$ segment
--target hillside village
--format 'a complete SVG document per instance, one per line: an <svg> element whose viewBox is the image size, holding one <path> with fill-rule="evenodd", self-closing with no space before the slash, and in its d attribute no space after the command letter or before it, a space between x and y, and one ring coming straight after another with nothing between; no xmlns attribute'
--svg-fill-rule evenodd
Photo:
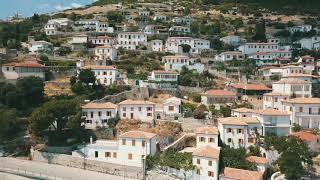
<svg viewBox="0 0 320 180"><path fill-rule="evenodd" d="M238 2L197 4L198 1L175 1L161 2L129 1L117 2L100 0L86 7L48 14L35 14L29 18L16 17L0 23L0 60L1 64L0 85L0 155L94 171L134 179L159 179L248 180L320 179L320 24L318 15L298 13L294 15L265 8L252 8Z"/></svg>

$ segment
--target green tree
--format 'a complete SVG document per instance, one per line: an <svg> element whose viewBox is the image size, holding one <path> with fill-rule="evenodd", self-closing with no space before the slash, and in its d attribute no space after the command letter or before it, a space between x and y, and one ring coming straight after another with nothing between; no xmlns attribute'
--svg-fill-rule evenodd
<svg viewBox="0 0 320 180"><path fill-rule="evenodd" d="M12 136L19 130L20 130L20 124L19 124L17 116L16 117L17 112L13 109L0 109L0 139L6 138Z"/></svg>
<svg viewBox="0 0 320 180"><path fill-rule="evenodd" d="M207 111L207 109L204 105L200 105L200 106L196 108L193 112L193 117L197 119L203 119L207 116L206 115L205 111Z"/></svg>
<svg viewBox="0 0 320 180"><path fill-rule="evenodd" d="M265 21L259 21L261 22L257 22L255 28L255 36L252 38L255 40L261 41L265 41L266 39L266 32L265 25Z"/></svg>
<svg viewBox="0 0 320 180"><path fill-rule="evenodd" d="M298 132L304 129L303 128L303 127L296 123L293 123L292 131L294 132Z"/></svg>
<svg viewBox="0 0 320 180"><path fill-rule="evenodd" d="M47 63L49 60L48 56L44 54L42 54L40 55L40 59L43 63Z"/></svg>
<svg viewBox="0 0 320 180"><path fill-rule="evenodd" d="M74 122L80 122L79 120L79 116L81 116L77 113L80 111L79 102L76 100L54 99L45 103L41 106L33 111L31 115L28 120L29 122L29 128L33 134L38 135L42 132L50 127L54 129L52 130L57 134L61 134L64 129L69 125L69 126L73 127L75 126Z"/></svg>
<svg viewBox="0 0 320 180"><path fill-rule="evenodd" d="M228 106L221 106L220 108L220 112L223 116L224 117L230 117L231 115L231 108Z"/></svg>
<svg viewBox="0 0 320 180"><path fill-rule="evenodd" d="M43 100L44 96L44 83L42 79L38 77L31 76L29 77L20 78L17 80L16 87L20 98L21 108L30 107L35 107L40 104Z"/></svg>
<svg viewBox="0 0 320 180"><path fill-rule="evenodd" d="M124 15L120 14L122 13L118 11L109 11L106 16L107 16L108 20L115 23L121 23L124 19Z"/></svg>
<svg viewBox="0 0 320 180"><path fill-rule="evenodd" d="M90 69L84 69L82 70L81 70L78 77L79 81L86 84L87 86L90 83L95 84L96 78L94 72Z"/></svg>
<svg viewBox="0 0 320 180"><path fill-rule="evenodd" d="M191 48L191 46L187 44L182 44L179 46L181 46L184 53L189 53Z"/></svg>

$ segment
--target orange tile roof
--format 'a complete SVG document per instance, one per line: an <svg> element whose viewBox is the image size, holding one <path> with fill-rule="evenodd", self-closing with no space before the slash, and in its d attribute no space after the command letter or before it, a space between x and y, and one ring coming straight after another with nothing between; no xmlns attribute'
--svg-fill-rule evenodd
<svg viewBox="0 0 320 180"><path fill-rule="evenodd" d="M311 84L306 81L301 79L293 78L283 78L285 79L281 79L281 80L274 83L275 84Z"/></svg>
<svg viewBox="0 0 320 180"><path fill-rule="evenodd" d="M97 49L104 48L112 48L112 46L108 45L102 45L104 46L99 46L95 47L96 49L99 48Z"/></svg>
<svg viewBox="0 0 320 180"><path fill-rule="evenodd" d="M225 118L220 118L219 117L218 122L225 125L234 125L247 126L249 124L256 124L260 123L258 119L257 118L249 117L227 117Z"/></svg>
<svg viewBox="0 0 320 180"><path fill-rule="evenodd" d="M219 90L210 90L205 92L206 95L219 96L236 96L236 93L232 92L233 91Z"/></svg>
<svg viewBox="0 0 320 180"><path fill-rule="evenodd" d="M194 150L192 155L194 156L203 157L211 158L215 159L219 159L220 151L220 149L215 148L211 146L207 145L208 146L205 146L197 148Z"/></svg>
<svg viewBox="0 0 320 180"><path fill-rule="evenodd" d="M157 134L147 132L141 131L129 131L125 133L124 133L119 136L121 138L130 138L145 139L150 139L156 136Z"/></svg>
<svg viewBox="0 0 320 180"><path fill-rule="evenodd" d="M113 66L97 66L89 65L91 66L87 66L83 67L83 69L87 69L98 70L113 70L117 69Z"/></svg>
<svg viewBox="0 0 320 180"><path fill-rule="evenodd" d="M319 76L310 74L296 73L298 74L291 74L286 77L294 77L292 78L299 77L308 77L315 78L319 78Z"/></svg>
<svg viewBox="0 0 320 180"><path fill-rule="evenodd" d="M263 173L261 172L256 171L252 171L240 169L226 167L223 172L223 176L226 178L228 178L238 180L262 180L263 178Z"/></svg>
<svg viewBox="0 0 320 180"><path fill-rule="evenodd" d="M302 140L305 141L317 141L315 140L320 139L320 135L317 135L313 133L305 131L302 131L298 132L292 133L288 136L293 136L297 137Z"/></svg>
<svg viewBox="0 0 320 180"><path fill-rule="evenodd" d="M155 105L155 103L149 101L139 100L134 100L128 99L126 100L125 100L119 103L119 105Z"/></svg>
<svg viewBox="0 0 320 180"><path fill-rule="evenodd" d="M294 104L320 104L320 98L296 98L292 99L283 101L284 102Z"/></svg>
<svg viewBox="0 0 320 180"><path fill-rule="evenodd" d="M219 133L218 128L213 126L207 126L203 127L199 127L195 129L195 133L198 134L211 134L218 135Z"/></svg>
<svg viewBox="0 0 320 180"><path fill-rule="evenodd" d="M254 112L257 114L263 115L276 116L287 116L291 115L287 112L285 112L278 110L270 108L263 110L258 110Z"/></svg>
<svg viewBox="0 0 320 180"><path fill-rule="evenodd" d="M116 109L117 107L117 105L109 102L105 102L107 103L89 103L82 106L80 106L84 109Z"/></svg>
<svg viewBox="0 0 320 180"><path fill-rule="evenodd" d="M253 109L245 108L236 108L238 109L234 109L231 111L237 112L246 113L250 113L254 111Z"/></svg>
<svg viewBox="0 0 320 180"><path fill-rule="evenodd" d="M265 90L272 90L272 89L267 87L266 85L260 84L233 84L230 86L237 89L250 90L258 90L256 91Z"/></svg>
<svg viewBox="0 0 320 180"><path fill-rule="evenodd" d="M248 161L252 163L259 164L267 164L268 162L268 160L267 159L263 157L253 156L249 156L245 159Z"/></svg>

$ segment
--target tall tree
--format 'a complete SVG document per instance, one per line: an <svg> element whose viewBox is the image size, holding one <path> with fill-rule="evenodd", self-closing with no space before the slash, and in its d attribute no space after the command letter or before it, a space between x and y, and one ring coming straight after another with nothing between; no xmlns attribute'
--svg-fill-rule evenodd
<svg viewBox="0 0 320 180"><path fill-rule="evenodd" d="M12 136L18 129L19 131L19 126L18 119L16 115L16 111L13 109L9 110L5 109L0 109L0 139L3 138L10 136Z"/></svg>
<svg viewBox="0 0 320 180"><path fill-rule="evenodd" d="M252 38L255 40L264 42L265 40L266 42L266 34L265 21L263 20L258 22L257 22L255 26L255 36Z"/></svg>
<svg viewBox="0 0 320 180"><path fill-rule="evenodd" d="M20 97L21 108L30 107L34 107L41 103L44 97L44 83L42 79L38 77L30 76L32 77L26 77L17 79L16 88Z"/></svg>
<svg viewBox="0 0 320 180"><path fill-rule="evenodd" d="M96 80L96 78L94 72L89 69L84 69L80 71L78 79L79 79L79 81L88 85L90 83L94 84Z"/></svg>

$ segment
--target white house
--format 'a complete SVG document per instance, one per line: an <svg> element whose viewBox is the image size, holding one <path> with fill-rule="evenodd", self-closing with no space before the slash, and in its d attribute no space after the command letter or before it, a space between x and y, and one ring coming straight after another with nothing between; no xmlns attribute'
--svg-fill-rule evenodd
<svg viewBox="0 0 320 180"><path fill-rule="evenodd" d="M312 97L311 88L312 90L311 83L300 79L289 78L285 78L273 83L272 86L273 92L276 92L288 95L291 97Z"/></svg>
<svg viewBox="0 0 320 180"><path fill-rule="evenodd" d="M88 35L82 34L78 35L76 35L72 36L72 38L70 42L70 44L84 44L88 43Z"/></svg>
<svg viewBox="0 0 320 180"><path fill-rule="evenodd" d="M196 143L197 147L201 147L210 146L216 148L218 147L219 135L219 131L217 127L211 126L206 126L202 127L199 127L195 129L196 139Z"/></svg>
<svg viewBox="0 0 320 180"><path fill-rule="evenodd" d="M141 16L147 17L150 16L150 11L149 11L145 9L141 9L138 11L138 15Z"/></svg>
<svg viewBox="0 0 320 180"><path fill-rule="evenodd" d="M320 98L307 98L299 97L301 98L296 98L283 101L282 111L286 111L290 113L291 114L290 116L291 124L295 123L300 125L305 128L309 128L311 129L316 128L320 129Z"/></svg>
<svg viewBox="0 0 320 180"><path fill-rule="evenodd" d="M101 46L98 46L94 48L95 58L96 61L105 61L109 60L114 61L117 59L117 49L116 49L109 45L105 45Z"/></svg>
<svg viewBox="0 0 320 180"><path fill-rule="evenodd" d="M169 34L174 35L178 35L182 34L180 35L189 34L191 32L190 29L190 27L184 26L173 26L169 28Z"/></svg>
<svg viewBox="0 0 320 180"><path fill-rule="evenodd" d="M292 53L291 51L283 50L277 50L275 51L261 52L257 52L249 56L249 58L253 59L266 60L272 60L276 58L283 58L290 59L292 57Z"/></svg>
<svg viewBox="0 0 320 180"><path fill-rule="evenodd" d="M188 45L191 47L190 52L190 53L199 54L204 50L209 50L210 48L210 40L191 38L193 37L168 37L167 41L166 39L165 50L168 52L174 53L178 53L181 51L182 51L181 45Z"/></svg>
<svg viewBox="0 0 320 180"><path fill-rule="evenodd" d="M246 42L246 40L241 38L240 36L230 35L231 36L227 36L220 38L220 41L224 42L226 44L234 46L238 46L245 42Z"/></svg>
<svg viewBox="0 0 320 180"><path fill-rule="evenodd" d="M253 109L245 108L235 108L237 109L232 109L231 114L231 116L236 117L252 117L252 113L255 111Z"/></svg>
<svg viewBox="0 0 320 180"><path fill-rule="evenodd" d="M250 55L254 54L258 52L270 52L275 51L280 49L280 47L278 43L245 43L245 44L240 46L238 49L240 51L244 54L246 55Z"/></svg>
<svg viewBox="0 0 320 180"><path fill-rule="evenodd" d="M136 49L136 46L142 45L146 45L147 43L147 35L145 33L141 32L122 32L118 34L117 42L118 42L117 48L121 47L127 49L132 49L132 50Z"/></svg>
<svg viewBox="0 0 320 180"><path fill-rule="evenodd" d="M218 121L218 127L220 135L221 140L227 145L234 148L245 147L249 147L249 146L254 144L256 140L255 141L257 134L262 134L262 128L261 124L257 118L249 117L229 117L225 118L219 118Z"/></svg>
<svg viewBox="0 0 320 180"><path fill-rule="evenodd" d="M88 144L78 150L72 152L72 156L79 157L83 157L83 153L85 155L86 159L107 162L119 165L131 166L140 167L144 167L145 163L145 158L149 155L154 155L157 151L157 139L156 141L157 136L156 134L140 131L130 131L124 133L119 136L117 140L99 140L94 143ZM78 152L80 150L81 154Z"/></svg>
<svg viewBox="0 0 320 180"><path fill-rule="evenodd" d="M308 32L312 30L312 25L299 25L301 26L297 26L289 27L288 30L291 34L298 32L300 32L304 33Z"/></svg>
<svg viewBox="0 0 320 180"><path fill-rule="evenodd" d="M167 71L173 71L178 70L176 71L181 71L182 67L184 66L188 68L190 70L195 70L200 73L202 73L204 70L204 64L200 63L197 63L192 60L187 56L177 55L173 56L163 56L161 62L164 63L165 69Z"/></svg>
<svg viewBox="0 0 320 180"><path fill-rule="evenodd" d="M115 38L108 36L97 36L93 37L90 37L89 40L93 45L111 45L111 46L116 44L116 42Z"/></svg>
<svg viewBox="0 0 320 180"><path fill-rule="evenodd" d="M316 64L315 59L314 57L308 56L303 56L299 58L298 63L302 66L303 66L305 72L311 74L315 69Z"/></svg>
<svg viewBox="0 0 320 180"><path fill-rule="evenodd" d="M308 38L304 38L298 41L299 42L296 42L300 44L302 49L315 50L319 50L320 48L320 36L315 36Z"/></svg>
<svg viewBox="0 0 320 180"><path fill-rule="evenodd" d="M114 28L111 26L109 26L109 23L105 22L98 22L96 25L96 32L111 33L115 32L114 31Z"/></svg>
<svg viewBox="0 0 320 180"><path fill-rule="evenodd" d="M119 113L120 119L132 119L139 120L152 123L154 119L155 109L155 103L149 101L137 100L133 100L129 99L124 101L123 101L118 104L119 108Z"/></svg>
<svg viewBox="0 0 320 180"><path fill-rule="evenodd" d="M161 81L168 82L177 82L178 80L179 73L178 73L174 71L162 71L158 70L156 71L152 71L151 76L148 77L148 80L150 81L154 81L163 82Z"/></svg>
<svg viewBox="0 0 320 180"><path fill-rule="evenodd" d="M165 116L180 116L181 114L181 106L182 102L180 98L172 97L170 98L169 98L163 102L163 112Z"/></svg>
<svg viewBox="0 0 320 180"><path fill-rule="evenodd" d="M189 16L185 16L183 17L175 17L172 19L172 23L173 22L177 24L185 24L190 25L192 22L192 18Z"/></svg>
<svg viewBox="0 0 320 180"><path fill-rule="evenodd" d="M28 45L28 51L29 49L30 53L34 54L43 53L50 53L48 54L52 53L53 49L53 44L49 42L45 41L31 41Z"/></svg>
<svg viewBox="0 0 320 180"><path fill-rule="evenodd" d="M72 24L72 21L67 18L59 18L55 19L52 19L48 21L44 28L46 35L56 35L61 33L61 30L66 28Z"/></svg>
<svg viewBox="0 0 320 180"><path fill-rule="evenodd" d="M152 51L159 52L160 52L164 51L164 47L163 42L162 40L153 40L149 42L149 46L150 46Z"/></svg>
<svg viewBox="0 0 320 180"><path fill-rule="evenodd" d="M120 73L115 67L111 66L86 66L82 68L85 69L89 69L94 72L94 73L96 77L96 83L106 85L106 86L114 84L119 80L120 80Z"/></svg>
<svg viewBox="0 0 320 180"><path fill-rule="evenodd" d="M290 120L290 114L287 112L270 108L269 109L259 110L255 111L252 115L253 118L257 118L260 122L262 126L262 134L259 134L264 136L269 135L284 136L288 134L290 130L291 125Z"/></svg>
<svg viewBox="0 0 320 180"><path fill-rule="evenodd" d="M87 29L85 28L91 29L95 29L97 24L99 23L99 21L94 19L82 19L75 21L75 25L78 26L82 26L83 29Z"/></svg>
<svg viewBox="0 0 320 180"><path fill-rule="evenodd" d="M243 60L244 58L244 54L243 56L242 52L238 51L226 51L228 52L223 52L219 54L215 55L215 59L216 61L220 61L225 62L235 60Z"/></svg>
<svg viewBox="0 0 320 180"><path fill-rule="evenodd" d="M166 21L167 20L167 16L163 14L156 14L155 16L154 14L153 20L156 21Z"/></svg>
<svg viewBox="0 0 320 180"><path fill-rule="evenodd" d="M45 66L41 64L38 63L36 59L28 59L22 62L12 63L3 64L2 67L2 72L6 80L17 80L18 78L25 77L34 76L39 77L43 79L45 79Z"/></svg>
<svg viewBox="0 0 320 180"><path fill-rule="evenodd" d="M88 129L95 129L98 127L108 127L108 120L112 118L117 118L117 105L109 102L103 103L97 103L91 102L82 106L81 105L82 111L82 117L86 118L85 119L85 128Z"/></svg>
<svg viewBox="0 0 320 180"><path fill-rule="evenodd" d="M290 96L291 95L280 92L272 92L268 93L265 93L263 96L263 109L273 108L274 109L281 110L282 108L282 101L286 100L290 98Z"/></svg>

